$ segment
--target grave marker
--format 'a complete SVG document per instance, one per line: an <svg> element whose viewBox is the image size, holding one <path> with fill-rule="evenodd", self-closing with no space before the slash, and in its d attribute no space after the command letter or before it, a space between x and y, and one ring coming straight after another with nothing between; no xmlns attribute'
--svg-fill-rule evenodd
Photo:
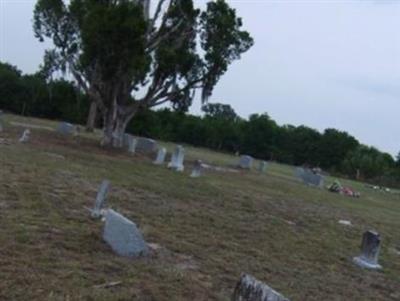
<svg viewBox="0 0 400 301"><path fill-rule="evenodd" d="M156 165L162 165L164 162L166 156L167 150L166 152L166 148L163 147L163 148L158 149L157 156L155 160L155 161L152 162Z"/></svg>
<svg viewBox="0 0 400 301"><path fill-rule="evenodd" d="M74 135L75 131L75 126L70 123L65 122L61 122L58 126L57 128L57 132L63 135Z"/></svg>
<svg viewBox="0 0 400 301"><path fill-rule="evenodd" d="M184 158L184 148L180 145L178 145L172 155L170 163L168 164L168 168L170 168L179 172L182 172L184 169L184 164L183 166Z"/></svg>
<svg viewBox="0 0 400 301"><path fill-rule="evenodd" d="M241 157L240 155L239 167L243 169L251 169L252 167L253 162L253 158L250 156L246 155L242 155Z"/></svg>
<svg viewBox="0 0 400 301"><path fill-rule="evenodd" d="M117 254L121 256L129 257L133 257L144 256L148 254L148 247L135 223L134 223L120 214L111 209L108 209L105 218L105 224L103 234L103 238L106 243L109 244L113 251Z"/></svg>
<svg viewBox="0 0 400 301"><path fill-rule="evenodd" d="M25 143L29 141L30 137L30 133L31 133L30 129L25 129L22 135L19 140L20 143Z"/></svg>
<svg viewBox="0 0 400 301"><path fill-rule="evenodd" d="M200 177L202 175L203 169L202 161L200 160L196 160L194 166L194 167L190 176L190 177L195 178Z"/></svg>
<svg viewBox="0 0 400 301"><path fill-rule="evenodd" d="M267 285L259 281L250 275L244 273L237 284L232 297L232 301L290 301L279 293L274 290Z"/></svg>
<svg viewBox="0 0 400 301"><path fill-rule="evenodd" d="M361 249L361 255L353 258L353 262L359 266L363 268L374 269L380 269L383 267L378 264L378 258L380 249L380 245L381 241L380 236L377 232L373 231L366 231L363 235Z"/></svg>
<svg viewBox="0 0 400 301"><path fill-rule="evenodd" d="M295 170L295 176L301 180L302 180L304 184L310 185L318 187L323 187L324 183L324 177L321 175L312 171L312 170L299 167L298 166Z"/></svg>
<svg viewBox="0 0 400 301"><path fill-rule="evenodd" d="M259 170L261 173L265 173L267 169L268 165L269 164L265 161L260 161L259 166Z"/></svg>
<svg viewBox="0 0 400 301"><path fill-rule="evenodd" d="M134 154L136 150L138 142L137 138L136 138L129 134L124 134L123 137L123 147L126 148L129 153Z"/></svg>
<svg viewBox="0 0 400 301"><path fill-rule="evenodd" d="M102 213L102 209L104 206L109 189L110 183L108 180L103 180L100 186L98 191L93 209L91 211L91 217L93 218L97 218L101 217Z"/></svg>
<svg viewBox="0 0 400 301"><path fill-rule="evenodd" d="M136 137L137 141L137 150L141 152L148 153L152 153L156 152L157 148L157 143L155 140L147 138L140 137Z"/></svg>

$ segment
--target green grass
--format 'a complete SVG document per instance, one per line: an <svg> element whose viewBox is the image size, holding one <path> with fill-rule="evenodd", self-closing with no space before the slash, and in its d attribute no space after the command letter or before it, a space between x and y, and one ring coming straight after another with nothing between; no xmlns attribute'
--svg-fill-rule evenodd
<svg viewBox="0 0 400 301"><path fill-rule="evenodd" d="M256 171L235 173L207 172L204 177L193 179L189 177L191 161L201 159L207 163L230 166L239 160L234 156L186 146L188 164L184 173L175 173L166 168L152 165L152 158L101 149L97 144L98 133L80 138L63 138L48 129L32 129L31 141L25 145L16 143L24 127L12 126L10 122L26 123L55 128L57 123L43 120L6 115L7 127L0 137L9 139L10 145L0 145L0 300L228 300L241 273L248 272L293 300L400 300L400 257L395 250L400 247L400 195L381 193L365 187L362 183L340 180L361 192L361 198L355 199L302 185L293 176L293 167L272 163L265 175ZM105 178L112 182L112 189L108 199L108 205L137 223L143 232L146 240L161 246L149 258L131 259L117 257L101 239L102 223L90 219L85 207L92 207L99 183ZM385 268L381 271L365 271L352 264L351 258L359 253L361 234L368 229L376 229L383 236L380 262ZM108 288L100 288L96 286L120 280L120 285ZM353 227L347 227L337 223L339 219L351 220ZM170 151L175 146L170 143L163 143Z"/></svg>

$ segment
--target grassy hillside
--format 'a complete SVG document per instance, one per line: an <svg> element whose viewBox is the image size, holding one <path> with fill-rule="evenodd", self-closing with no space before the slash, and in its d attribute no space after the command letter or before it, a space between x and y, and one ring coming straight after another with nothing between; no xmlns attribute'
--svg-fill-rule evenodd
<svg viewBox="0 0 400 301"><path fill-rule="evenodd" d="M207 172L204 177L196 179L189 178L191 162L197 159L220 165L231 165L238 161L236 157L187 146L187 168L184 173L177 173L151 164L151 158L104 150L97 145L98 133L79 138L63 138L50 129L57 125L53 122L6 115L7 129L0 134L8 143L0 143L0 300L228 300L241 272L247 272L265 282L292 300L400 300L400 196L370 190L361 183L343 181L363 193L360 199L354 199L305 186L293 178L293 167L273 164L265 175L256 171L235 173ZM102 240L102 223L90 219L85 207L92 207L100 181L106 178L113 182L108 205L137 223L143 232L146 240L157 245L149 258L135 260L117 257ZM352 264L351 258L359 253L361 234L368 229L375 229L381 233L383 242L380 259L384 271L365 271ZM17 140L27 123L35 125L29 144L18 144ZM353 227L338 224L339 219L351 220ZM106 287L109 282L119 282L116 286ZM170 150L173 144L165 143Z"/></svg>

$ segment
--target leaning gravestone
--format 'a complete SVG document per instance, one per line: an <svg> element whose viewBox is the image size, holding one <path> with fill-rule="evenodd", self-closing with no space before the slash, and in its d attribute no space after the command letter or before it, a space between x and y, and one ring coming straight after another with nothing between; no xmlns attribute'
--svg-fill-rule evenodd
<svg viewBox="0 0 400 301"><path fill-rule="evenodd" d="M148 254L148 247L135 223L129 220L120 214L116 212L111 209L109 209L106 214L105 219L105 224L103 234L103 239L111 246L112 250L120 256L133 257L144 256Z"/></svg>
<svg viewBox="0 0 400 301"><path fill-rule="evenodd" d="M157 157L156 158L154 162L153 160L153 164L158 165L162 165L164 162L166 156L167 150L166 152L166 148L162 147L164 148L160 148L157 153Z"/></svg>
<svg viewBox="0 0 400 301"><path fill-rule="evenodd" d="M195 178L200 177L202 175L203 169L203 165L201 160L196 160L194 166L194 167L190 176L190 177Z"/></svg>
<svg viewBox="0 0 400 301"><path fill-rule="evenodd" d="M58 125L57 130L57 132L63 135L74 135L75 131L75 129L74 125L71 124L66 122L62 122Z"/></svg>
<svg viewBox="0 0 400 301"><path fill-rule="evenodd" d="M170 168L172 169L180 172L184 170L184 164L183 166L184 158L184 148L180 145L178 145L172 155L170 163L168 164L168 168Z"/></svg>
<svg viewBox="0 0 400 301"><path fill-rule="evenodd" d="M133 154L135 153L138 141L137 138L136 138L129 134L124 134L123 139L123 146L129 153Z"/></svg>
<svg viewBox="0 0 400 301"><path fill-rule="evenodd" d="M20 143L25 143L29 141L30 137L30 129L25 129L22 135L19 140Z"/></svg>
<svg viewBox="0 0 400 301"><path fill-rule="evenodd" d="M235 290L231 300L234 301L290 301L286 298L279 293L274 290L267 285L259 281L253 277L247 274L243 274L240 279L236 286Z"/></svg>
<svg viewBox="0 0 400 301"><path fill-rule="evenodd" d="M93 218L97 218L101 217L102 213L102 209L104 206L109 189L110 183L108 180L103 180L99 188L96 198L95 202L94 207L91 211L91 217Z"/></svg>
<svg viewBox="0 0 400 301"><path fill-rule="evenodd" d="M239 167L243 169L251 169L253 162L253 158L250 156L246 155L242 155L241 157L240 155Z"/></svg>
<svg viewBox="0 0 400 301"><path fill-rule="evenodd" d="M380 249L380 245L381 241L380 236L377 232L371 231L366 231L363 235L361 249L361 255L357 257L353 258L353 262L359 266L364 268L373 269L380 269L383 267L378 264L378 258Z"/></svg>
<svg viewBox="0 0 400 301"><path fill-rule="evenodd" d="M269 164L265 161L260 161L259 167L259 171L262 173L265 173L267 169L268 165Z"/></svg>
<svg viewBox="0 0 400 301"><path fill-rule="evenodd" d="M157 148L157 143L155 140L147 138L140 137L136 137L137 141L137 150L144 153L152 153L156 152Z"/></svg>

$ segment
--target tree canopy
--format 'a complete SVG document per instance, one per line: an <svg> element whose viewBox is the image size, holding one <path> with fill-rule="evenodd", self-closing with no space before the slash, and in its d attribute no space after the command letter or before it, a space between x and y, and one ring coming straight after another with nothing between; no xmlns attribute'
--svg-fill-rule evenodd
<svg viewBox="0 0 400 301"><path fill-rule="evenodd" d="M128 123L139 109L153 107L170 101L176 109L185 109L190 106L196 90L200 88L203 101L207 101L217 83L233 61L239 59L253 44L253 40L248 32L242 30L242 21L224 0L210 1L204 11L195 8L192 0L163 0L155 1L154 14L150 16L150 0L72 0L67 4L61 0L38 0L34 12L34 34L39 40L50 39L55 47L45 53L44 68L48 75L57 70L71 73L79 85L90 97L102 113L105 127L105 143L118 144Z"/></svg>

